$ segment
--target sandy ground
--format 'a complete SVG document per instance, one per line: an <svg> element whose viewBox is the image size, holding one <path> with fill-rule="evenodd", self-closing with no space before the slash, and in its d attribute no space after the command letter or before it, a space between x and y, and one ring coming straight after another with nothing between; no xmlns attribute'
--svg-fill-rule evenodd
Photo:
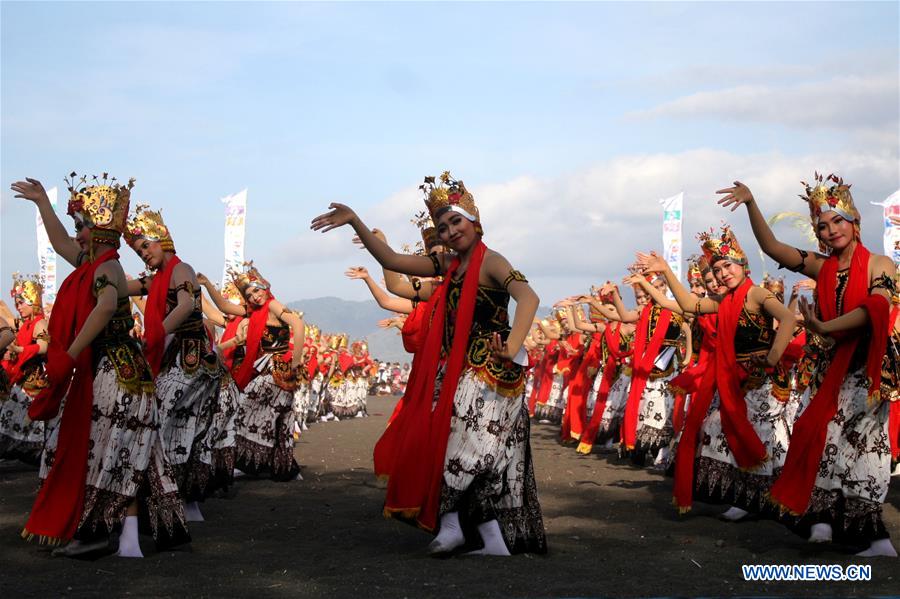
<svg viewBox="0 0 900 599"><path fill-rule="evenodd" d="M187 550L154 554L150 537L142 537L146 559L133 561L109 556L91 562L52 558L47 550L17 537L31 504L37 473L10 461L0 464L0 588L6 597L225 597L528 597L774 595L857 596L900 593L900 560L884 558L863 561L838 548L810 547L774 522L756 521L728 525L715 519L720 508L699 505L688 517L679 518L670 505L671 480L621 462L612 455L581 456L557 443L555 428L533 425L532 444L550 551L546 556L432 559L423 554L430 537L414 528L380 517L383 492L371 473L371 452L395 400L370 397L370 418L314 425L295 447L306 480L286 483L241 479L229 498L208 500L202 507L207 522L192 525L193 545ZM765 583L742 581L741 564L834 564L871 563L871 582ZM893 538L900 541L900 478L895 477L884 515Z"/></svg>

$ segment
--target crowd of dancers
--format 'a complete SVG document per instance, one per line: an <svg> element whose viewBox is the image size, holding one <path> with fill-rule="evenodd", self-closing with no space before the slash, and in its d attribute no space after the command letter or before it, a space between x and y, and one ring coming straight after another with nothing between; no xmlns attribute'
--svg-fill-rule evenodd
<svg viewBox="0 0 900 599"><path fill-rule="evenodd" d="M322 233L346 225L383 268L384 288L361 266L348 269L347 277L364 281L379 305L394 314L379 324L399 329L413 366L395 381L373 361L364 342L321 332L275 298L269 282L248 262L220 289L181 259L160 213L140 204L130 213L131 181L70 176L68 212L74 221L74 239L57 218L40 182L30 178L12 185L17 196L36 203L55 251L76 268L62 285L47 321L38 280L15 276L12 294L19 317L0 313L0 347L7 350L0 377L0 456L39 464L40 487L22 536L62 545L53 552L68 557L115 548L120 556L140 557L138 529L144 527L162 548L189 542L188 522L203 519L198 505L245 473L285 482L300 477L293 444L309 423L365 416L367 395L398 390L403 394L374 450L374 473L388 480L383 513L433 533L428 553L506 555L547 550L530 446L530 422L560 427L560 439L582 454L611 449L637 466L660 469L673 477L673 504L684 515L695 501L725 505L721 518L734 522L750 515L777 520L815 543L833 542L858 548L863 556L897 556L881 517L893 465L900 455L897 268L888 257L870 253L860 241L860 214L841 178L817 176L804 193L819 251L790 247L775 238L748 188L739 182L719 192L723 207L745 207L759 248L781 266L807 277L794 285L786 306L783 279L750 280L746 254L728 225L699 234L699 254L691 259L685 287L659 255L639 248L622 284L633 289L635 308L627 307L617 285L608 283L557 302L548 318L535 318L540 302L524 275L484 243L478 208L466 186L447 172L420 185L427 209L414 215L423 242L395 252L379 229L368 228L350 207L337 203L311 222ZM126 277L116 253L122 237L146 264L149 275Z"/></svg>

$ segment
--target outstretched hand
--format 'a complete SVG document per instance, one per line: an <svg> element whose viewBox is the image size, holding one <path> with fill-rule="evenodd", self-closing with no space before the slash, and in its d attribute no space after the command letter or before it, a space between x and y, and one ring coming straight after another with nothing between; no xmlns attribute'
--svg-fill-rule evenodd
<svg viewBox="0 0 900 599"><path fill-rule="evenodd" d="M636 253L637 260L637 264L644 272L655 273L661 273L666 270L667 264L664 258L652 250L649 254L640 252Z"/></svg>
<svg viewBox="0 0 900 599"><path fill-rule="evenodd" d="M365 279L369 277L369 273L365 267L361 266L351 267L344 273L348 278L356 280Z"/></svg>
<svg viewBox="0 0 900 599"><path fill-rule="evenodd" d="M41 182L32 178L26 178L26 181L17 181L11 185L11 189L16 192L14 197L19 198L26 199L35 203L39 203L45 200L49 201L48 197Z"/></svg>
<svg viewBox="0 0 900 599"><path fill-rule="evenodd" d="M803 324L805 328L819 335L824 336L827 334L824 328L824 324L818 317L815 312L813 304L808 301L806 297L801 296L799 299L798 306L800 312L803 319Z"/></svg>
<svg viewBox="0 0 900 599"><path fill-rule="evenodd" d="M200 284L204 286L208 286L210 283L209 279L202 273L197 272L196 275L197 279L199 283Z"/></svg>
<svg viewBox="0 0 900 599"><path fill-rule="evenodd" d="M715 194L724 194L724 196L717 200L717 204L727 208L730 207L732 212L736 210L741 204L748 204L754 200L753 196L749 188L739 181L733 181L733 187L717 190Z"/></svg>
<svg viewBox="0 0 900 599"><path fill-rule="evenodd" d="M329 205L330 211L314 218L311 222L311 229L317 231L326 232L352 222L357 216L355 212L349 207L343 204L337 203L333 203Z"/></svg>

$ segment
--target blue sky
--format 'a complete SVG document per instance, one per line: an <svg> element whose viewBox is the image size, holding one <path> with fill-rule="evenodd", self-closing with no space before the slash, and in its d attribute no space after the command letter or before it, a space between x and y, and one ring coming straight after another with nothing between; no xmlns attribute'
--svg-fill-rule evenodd
<svg viewBox="0 0 900 599"><path fill-rule="evenodd" d="M489 243L529 277L545 303L621 275L634 250L660 247L658 199L685 190L685 256L694 252L693 233L731 215L715 207L713 191L739 177L753 188L766 212L806 209L795 196L814 169L836 171L853 183L868 245L881 248L879 211L867 204L900 189L900 4L864 3L39 3L2 2L0 177L1 285L8 285L12 271L36 271L32 205L10 197L9 183L29 175L51 186L72 170L137 178L133 199L161 208L183 259L217 278L223 265L221 197L249 187L247 250L283 300L335 295L353 300L367 297L363 284L342 277L345 266L375 263L349 243L349 230L322 236L308 232L308 222L333 200L348 203L398 244L416 239L408 218L421 209L417 187L423 176L449 169L476 192ZM731 218L747 250L755 251L743 214ZM122 248L125 269L137 273L143 267L130 250ZM788 227L778 233L800 242Z"/></svg>

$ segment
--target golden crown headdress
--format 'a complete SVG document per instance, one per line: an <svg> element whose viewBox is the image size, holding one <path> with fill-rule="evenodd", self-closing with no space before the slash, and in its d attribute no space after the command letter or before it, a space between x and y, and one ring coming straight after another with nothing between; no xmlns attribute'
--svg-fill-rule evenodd
<svg viewBox="0 0 900 599"><path fill-rule="evenodd" d="M701 249L707 262L711 267L717 260L727 259L735 263L744 265L748 264L747 256L741 248L730 226L723 223L718 234L712 229L702 232L697 236L701 243Z"/></svg>
<svg viewBox="0 0 900 599"><path fill-rule="evenodd" d="M783 302L785 290L785 283L783 277L771 277L766 275L762 281L761 286L775 295L779 299Z"/></svg>
<svg viewBox="0 0 900 599"><path fill-rule="evenodd" d="M225 281L220 290L221 295L227 300L236 304L241 304L245 301L243 296L232 279Z"/></svg>
<svg viewBox="0 0 900 599"><path fill-rule="evenodd" d="M811 186L805 182L800 182L805 186L806 194L798 196L808 203L811 222L815 228L823 212L834 211L846 220L860 224L860 214L855 205L850 192L850 185L843 182L842 178L832 174L826 177L815 171L814 178L815 185ZM829 182L834 184L829 186Z"/></svg>
<svg viewBox="0 0 900 599"><path fill-rule="evenodd" d="M26 303L32 306L41 307L42 303L42 299L43 287L37 275L29 275L23 276L18 272L14 272L12 276L13 284L10 294L14 300L20 298Z"/></svg>
<svg viewBox="0 0 900 599"><path fill-rule="evenodd" d="M452 178L448 170L441 174L438 182L434 176L425 177L424 182L419 188L425 195L425 203L432 220L436 222L440 213L448 209L453 210L474 221L480 221L479 213L472 195L465 187L464 182Z"/></svg>
<svg viewBox="0 0 900 599"><path fill-rule="evenodd" d="M419 228L424 246L425 253L430 253L433 248L442 245L438 237L436 228L430 214L426 210L415 214L411 222Z"/></svg>
<svg viewBox="0 0 900 599"><path fill-rule="evenodd" d="M175 252L174 244L169 229L165 224L159 211L152 211L148 205L141 204L136 207L134 215L127 222L124 235L130 246L138 239L145 239L159 242L163 250Z"/></svg>
<svg viewBox="0 0 900 599"><path fill-rule="evenodd" d="M234 285L243 297L249 287L253 287L265 290L269 290L270 286L268 282L259 272L254 265L252 261L242 263L240 271L229 269L228 273L231 278Z"/></svg>
<svg viewBox="0 0 900 599"><path fill-rule="evenodd" d="M71 216L81 214L87 226L91 228L95 239L118 245L119 235L125 231L128 215L131 190L136 179L131 178L126 185L119 184L115 177L110 178L106 172L101 177L93 176L90 185L86 176L78 177L77 173L73 172L65 179L70 195L67 212Z"/></svg>
<svg viewBox="0 0 900 599"><path fill-rule="evenodd" d="M693 255L688 258L688 264L687 279L690 283L695 280L703 281L704 279L705 273L709 271L709 265L705 257L700 255Z"/></svg>

